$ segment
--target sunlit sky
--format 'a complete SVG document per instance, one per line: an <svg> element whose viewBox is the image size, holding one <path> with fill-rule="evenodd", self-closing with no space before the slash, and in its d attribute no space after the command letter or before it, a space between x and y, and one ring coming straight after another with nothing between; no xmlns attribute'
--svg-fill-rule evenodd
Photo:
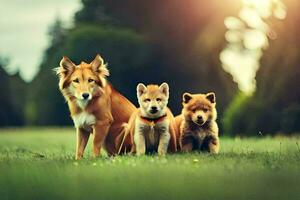
<svg viewBox="0 0 300 200"><path fill-rule="evenodd" d="M72 23L72 18L75 12L81 8L80 0L0 0L0 56L9 58L10 61L8 70L13 73L19 69L21 75L23 79L30 81L37 72L44 51L47 47L49 43L49 39L47 35L48 29L58 15L67 26Z"/></svg>

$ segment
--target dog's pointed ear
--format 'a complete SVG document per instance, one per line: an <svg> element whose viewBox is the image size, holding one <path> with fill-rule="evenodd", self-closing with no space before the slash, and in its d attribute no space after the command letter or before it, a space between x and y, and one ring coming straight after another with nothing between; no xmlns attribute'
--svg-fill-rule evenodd
<svg viewBox="0 0 300 200"><path fill-rule="evenodd" d="M184 93L182 99L183 97L183 103L185 104L189 102L193 97L192 98L192 94L188 93Z"/></svg>
<svg viewBox="0 0 300 200"><path fill-rule="evenodd" d="M215 93L211 92L206 94L206 98L212 103L216 103L216 98Z"/></svg>
<svg viewBox="0 0 300 200"><path fill-rule="evenodd" d="M168 84L164 82L165 83L162 83L159 87L160 91L166 95L167 96L169 96L169 85Z"/></svg>
<svg viewBox="0 0 300 200"><path fill-rule="evenodd" d="M59 77L59 87L61 90L65 87L67 83L66 81L68 76L70 76L74 71L76 66L68 57L64 56L63 57L60 62L60 66L58 67L53 69Z"/></svg>
<svg viewBox="0 0 300 200"><path fill-rule="evenodd" d="M64 56L63 57L60 62L60 67L53 69L55 70L57 75L65 75L65 76L72 73L74 70L76 66L68 57Z"/></svg>
<svg viewBox="0 0 300 200"><path fill-rule="evenodd" d="M105 64L103 58L98 54L97 54L94 60L90 63L93 71L97 73L101 76L104 77L109 76L109 70L107 68L107 64Z"/></svg>
<svg viewBox="0 0 300 200"><path fill-rule="evenodd" d="M137 95L138 97L145 93L146 91L147 93L147 88L143 83L139 83L137 86L136 91L137 89Z"/></svg>

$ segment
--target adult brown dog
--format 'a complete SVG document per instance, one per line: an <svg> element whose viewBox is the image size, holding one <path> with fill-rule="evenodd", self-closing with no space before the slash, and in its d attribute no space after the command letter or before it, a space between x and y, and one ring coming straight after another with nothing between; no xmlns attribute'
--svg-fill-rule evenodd
<svg viewBox="0 0 300 200"><path fill-rule="evenodd" d="M124 133L123 123L127 123L130 116L136 109L132 103L118 92L107 82L106 77L110 75L106 65L100 55L97 55L94 60L90 63L81 62L79 65L75 65L69 58L63 57L56 71L60 78L59 83L59 88L68 104L72 119L76 128L77 134L76 159L82 158L86 146L90 135L92 132L94 134L93 145L93 152L95 157L100 155L102 144L109 155L114 155L118 153L121 139ZM125 146L131 147L130 139L125 141ZM124 154L124 151L119 152Z"/></svg>

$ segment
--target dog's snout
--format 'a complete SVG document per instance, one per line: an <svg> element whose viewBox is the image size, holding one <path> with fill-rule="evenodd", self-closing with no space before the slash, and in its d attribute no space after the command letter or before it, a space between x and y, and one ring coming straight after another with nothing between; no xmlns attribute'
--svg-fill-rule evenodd
<svg viewBox="0 0 300 200"><path fill-rule="evenodd" d="M83 93L82 95L83 99L88 99L89 97L89 93Z"/></svg>
<svg viewBox="0 0 300 200"><path fill-rule="evenodd" d="M203 117L200 115L197 116L198 121L203 121Z"/></svg>
<svg viewBox="0 0 300 200"><path fill-rule="evenodd" d="M157 107L156 106L152 106L151 109L152 110L157 110Z"/></svg>

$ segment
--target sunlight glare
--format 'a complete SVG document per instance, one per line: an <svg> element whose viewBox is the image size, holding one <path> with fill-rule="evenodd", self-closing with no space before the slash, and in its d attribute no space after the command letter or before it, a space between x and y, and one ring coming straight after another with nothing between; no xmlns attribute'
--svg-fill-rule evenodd
<svg viewBox="0 0 300 200"><path fill-rule="evenodd" d="M220 59L224 70L232 75L233 79L238 85L239 89L246 94L252 94L256 88L256 73L260 66L260 60L263 54L263 50L267 49L269 45L269 41L268 36L271 40L276 38L276 34L269 26L266 22L266 18L274 17L278 19L284 19L286 15L286 6L279 0L242 0L243 5L237 17L229 16L224 20L224 24L228 30L225 34L225 38L228 43L227 45L220 54Z"/></svg>

